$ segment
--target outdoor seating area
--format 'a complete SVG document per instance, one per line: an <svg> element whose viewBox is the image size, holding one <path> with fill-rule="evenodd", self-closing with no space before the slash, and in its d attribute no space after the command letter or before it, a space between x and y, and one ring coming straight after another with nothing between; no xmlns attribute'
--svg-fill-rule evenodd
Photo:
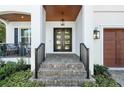
<svg viewBox="0 0 124 93"><path fill-rule="evenodd" d="M29 44L17 44L8 43L4 44L0 44L0 57L30 57L31 55L31 45Z"/></svg>

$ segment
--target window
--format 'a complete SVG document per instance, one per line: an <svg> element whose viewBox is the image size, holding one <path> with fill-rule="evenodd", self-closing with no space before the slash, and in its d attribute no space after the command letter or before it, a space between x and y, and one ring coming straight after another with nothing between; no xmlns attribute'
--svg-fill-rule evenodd
<svg viewBox="0 0 124 93"><path fill-rule="evenodd" d="M31 44L31 30L28 28L21 28L20 31L20 43L25 44Z"/></svg>

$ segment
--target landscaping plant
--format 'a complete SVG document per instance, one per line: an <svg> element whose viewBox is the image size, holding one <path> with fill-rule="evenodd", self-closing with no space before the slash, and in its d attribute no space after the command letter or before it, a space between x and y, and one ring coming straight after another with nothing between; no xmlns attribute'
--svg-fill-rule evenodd
<svg viewBox="0 0 124 93"><path fill-rule="evenodd" d="M17 63L15 62L8 61L6 64L1 63L3 62L0 63L4 65L0 65L1 66L0 69L0 87L36 87L45 86L41 83L43 82L30 81L29 79L32 75L31 71L30 70L30 65L27 65L25 61L23 59L19 59Z"/></svg>
<svg viewBox="0 0 124 93"><path fill-rule="evenodd" d="M20 71L13 74L9 77L6 77L4 80L0 81L0 87L42 87L45 85L41 83L43 82L30 81L29 79L32 75L31 71L27 70L25 71Z"/></svg>
<svg viewBox="0 0 124 93"><path fill-rule="evenodd" d="M6 42L5 41L6 28L4 23L0 22L0 43Z"/></svg>
<svg viewBox="0 0 124 93"><path fill-rule="evenodd" d="M94 82L85 81L82 85L82 87L119 87L119 85L116 81L111 78L111 76L108 71L108 68L104 66L100 65L94 65L94 76L93 76L96 81Z"/></svg>
<svg viewBox="0 0 124 93"><path fill-rule="evenodd" d="M24 70L30 69L30 65L27 65L24 61L20 60L19 61L18 63L9 61L4 65L0 68L0 80L6 79L4 78L7 77L16 72L23 70L26 71Z"/></svg>
<svg viewBox="0 0 124 93"><path fill-rule="evenodd" d="M96 64L95 66L94 64L94 75L103 75L110 76L109 71L108 73L108 68L102 65L100 65Z"/></svg>

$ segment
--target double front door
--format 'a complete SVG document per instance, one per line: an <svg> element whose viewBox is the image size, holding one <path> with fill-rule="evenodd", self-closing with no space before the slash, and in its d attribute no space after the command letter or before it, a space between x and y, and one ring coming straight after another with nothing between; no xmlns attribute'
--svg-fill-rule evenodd
<svg viewBox="0 0 124 93"><path fill-rule="evenodd" d="M72 29L70 28L54 28L54 51L58 52L56 51L61 52L67 52L65 51L70 52L72 51Z"/></svg>
<svg viewBox="0 0 124 93"><path fill-rule="evenodd" d="M104 62L105 66L112 67L124 67L124 29L104 29Z"/></svg>

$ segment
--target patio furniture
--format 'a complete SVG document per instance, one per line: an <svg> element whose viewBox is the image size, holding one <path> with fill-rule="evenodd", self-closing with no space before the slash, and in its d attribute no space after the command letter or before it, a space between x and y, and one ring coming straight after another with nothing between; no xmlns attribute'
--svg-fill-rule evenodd
<svg viewBox="0 0 124 93"><path fill-rule="evenodd" d="M6 55L9 56L13 56L17 54L17 50L18 50L17 46L16 46L13 44L7 44L5 45L6 47Z"/></svg>
<svg viewBox="0 0 124 93"><path fill-rule="evenodd" d="M26 54L26 48L24 46L20 46L22 47L19 47L19 56L25 56Z"/></svg>

